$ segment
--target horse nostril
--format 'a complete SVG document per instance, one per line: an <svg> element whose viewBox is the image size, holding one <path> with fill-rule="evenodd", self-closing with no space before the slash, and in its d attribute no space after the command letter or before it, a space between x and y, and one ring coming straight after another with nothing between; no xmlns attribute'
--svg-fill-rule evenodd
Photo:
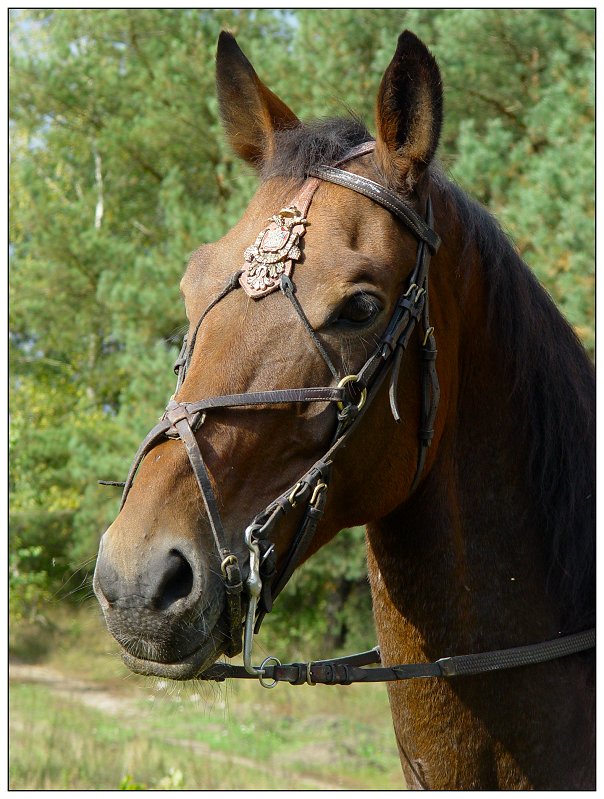
<svg viewBox="0 0 604 799"><path fill-rule="evenodd" d="M159 581L153 599L153 606L159 610L166 610L179 599L188 596L192 590L194 577L192 568L187 560L178 550L172 549L167 555L164 572Z"/></svg>

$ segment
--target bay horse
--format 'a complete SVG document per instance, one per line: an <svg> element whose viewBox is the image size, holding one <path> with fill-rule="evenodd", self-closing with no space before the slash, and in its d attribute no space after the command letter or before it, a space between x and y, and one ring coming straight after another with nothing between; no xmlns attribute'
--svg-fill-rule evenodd
<svg viewBox="0 0 604 799"><path fill-rule="evenodd" d="M266 683L268 674L295 682L347 682L359 678L361 659L281 666L276 660L255 668L249 659L253 632L294 569L344 528L366 524L367 560L379 648L404 775L410 787L438 789L575 789L595 786L595 659L592 645L540 662L520 659L504 670L445 671L459 653L500 660L508 651L583 634L595 624L594 371L578 339L491 216L444 176L434 161L442 123L442 82L436 61L422 42L405 30L378 89L375 140L356 118L304 124L260 79L230 33L221 33L217 55L217 92L226 135L237 154L256 169L261 183L240 221L219 241L201 246L190 259L181 286L190 327L176 366L179 382L165 414L142 443L125 486L120 513L101 539L93 587L128 667L137 672L185 680L211 675L218 657L244 651L245 669ZM402 680L404 667L438 678Z"/></svg>

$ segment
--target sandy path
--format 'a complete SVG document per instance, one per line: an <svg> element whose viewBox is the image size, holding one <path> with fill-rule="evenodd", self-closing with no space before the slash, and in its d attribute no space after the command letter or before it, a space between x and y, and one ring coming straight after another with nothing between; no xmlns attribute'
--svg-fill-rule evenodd
<svg viewBox="0 0 604 799"><path fill-rule="evenodd" d="M117 718L126 717L131 720L138 715L143 715L137 699L125 697L123 692L119 692L108 686L91 681L70 677L47 665L11 663L9 667L9 680L21 682L33 682L47 685L57 694L72 702L79 703ZM187 739L165 738L166 742L187 748L199 755L210 757L216 762L223 762L231 767L245 767L270 776L272 784L277 784L281 780L283 785L291 781L291 774L271 764L266 765L240 755L217 751L207 744L199 741ZM306 774L299 774L306 789L325 790L337 790L344 787L338 783L322 780Z"/></svg>

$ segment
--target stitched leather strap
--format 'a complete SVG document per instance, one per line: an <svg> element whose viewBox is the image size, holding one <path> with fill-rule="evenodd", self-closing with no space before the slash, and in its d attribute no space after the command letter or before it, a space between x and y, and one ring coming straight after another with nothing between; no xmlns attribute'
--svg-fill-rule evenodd
<svg viewBox="0 0 604 799"><path fill-rule="evenodd" d="M379 184L367 178L330 166L322 165L309 170L309 174L324 180L350 189L366 196L381 205L403 221L408 228L420 239L426 242L433 253L436 253L440 245L440 238L426 223L417 212L405 203L395 194Z"/></svg>
<svg viewBox="0 0 604 799"><path fill-rule="evenodd" d="M345 398L344 389L335 387L307 387L302 388L275 390L260 392L252 392L211 397L195 402L186 402L181 405L191 414L199 413L207 410L214 409L233 407L314 402L342 402Z"/></svg>
<svg viewBox="0 0 604 799"><path fill-rule="evenodd" d="M388 667L366 668L362 666L381 662L379 647L359 654L331 660L268 666L264 670L263 679L288 682L295 685L304 683L334 685L346 685L357 682L399 681L419 678L468 676L541 663L595 648L595 628L586 631L537 644L471 655L462 655L443 658L431 663L400 664ZM257 678L257 675L250 675L242 667L224 663L218 663L197 675L198 679L221 681L228 678Z"/></svg>

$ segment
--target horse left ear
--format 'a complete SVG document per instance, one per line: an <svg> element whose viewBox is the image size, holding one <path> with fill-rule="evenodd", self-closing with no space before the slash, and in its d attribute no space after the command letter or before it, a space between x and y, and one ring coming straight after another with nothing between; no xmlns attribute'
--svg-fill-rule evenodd
<svg viewBox="0 0 604 799"><path fill-rule="evenodd" d="M230 144L238 155L258 169L271 157L275 131L295 127L301 123L289 107L262 82L230 32L222 31L218 41L216 61L216 83L221 118Z"/></svg>
<svg viewBox="0 0 604 799"><path fill-rule="evenodd" d="M388 182L412 192L434 156L439 140L442 123L442 81L437 63L425 45L410 31L404 31L400 36L395 54L383 77L377 97L376 118L377 137L375 155L377 162Z"/></svg>

